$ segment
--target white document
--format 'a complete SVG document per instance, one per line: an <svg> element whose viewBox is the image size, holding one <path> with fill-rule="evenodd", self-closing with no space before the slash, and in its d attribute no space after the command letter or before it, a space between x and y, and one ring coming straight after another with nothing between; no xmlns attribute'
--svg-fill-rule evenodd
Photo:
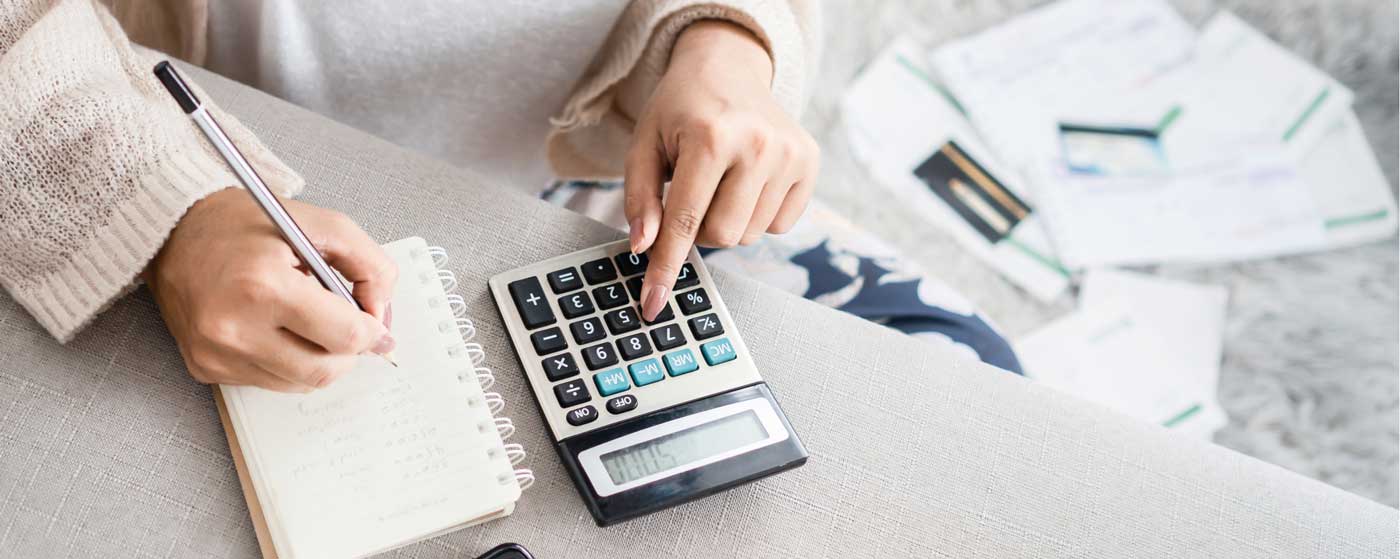
<svg viewBox="0 0 1400 559"><path fill-rule="evenodd" d="M1032 209L1002 238L994 243L976 230L914 172L951 140L1023 202L1029 198L1018 175L1012 169L999 165L952 100L921 70L922 48L907 38L898 40L871 62L845 93L841 105L845 129L853 152L880 184L889 189L903 203L927 218L930 223L949 232L965 249L1037 298L1049 302L1067 289L1069 273L1059 262L1042 227L1038 212Z"/></svg>
<svg viewBox="0 0 1400 559"><path fill-rule="evenodd" d="M1302 158L1299 170L1312 191L1324 219L1328 249L1393 237L1397 231L1396 202L1388 181L1378 163L1355 114L1348 110L1326 126L1317 145Z"/></svg>
<svg viewBox="0 0 1400 559"><path fill-rule="evenodd" d="M1165 177L1099 177L1074 174L1052 163L1044 164L1035 178L1039 186L1038 198L1062 259L1072 268L1171 261L1210 262L1264 257L1323 248L1327 236L1311 190L1286 154L1275 144L1240 147L1239 153L1223 154L1218 162Z"/></svg>
<svg viewBox="0 0 1400 559"><path fill-rule="evenodd" d="M963 105L990 146L1009 164L1021 166L1037 154L1026 136L1026 126L1043 126L1088 99L1120 98L1190 59L1196 39L1195 30L1164 0L1065 0L1046 5L975 35L937 47L930 55L935 73Z"/></svg>
<svg viewBox="0 0 1400 559"><path fill-rule="evenodd" d="M1117 410L1130 416L1206 438L1225 424L1226 416L1216 399L1226 303L1224 288L1179 283L1126 272L1093 270L1087 274L1080 309L1014 343L1016 351L1029 379Z"/></svg>

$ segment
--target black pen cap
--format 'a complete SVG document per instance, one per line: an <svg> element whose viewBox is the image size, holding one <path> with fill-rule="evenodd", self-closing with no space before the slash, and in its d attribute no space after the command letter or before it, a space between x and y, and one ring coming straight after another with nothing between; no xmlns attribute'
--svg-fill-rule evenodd
<svg viewBox="0 0 1400 559"><path fill-rule="evenodd" d="M178 74L172 64L168 61L162 61L155 66L153 71L156 76L186 114L191 113L198 109L200 103L197 98Z"/></svg>

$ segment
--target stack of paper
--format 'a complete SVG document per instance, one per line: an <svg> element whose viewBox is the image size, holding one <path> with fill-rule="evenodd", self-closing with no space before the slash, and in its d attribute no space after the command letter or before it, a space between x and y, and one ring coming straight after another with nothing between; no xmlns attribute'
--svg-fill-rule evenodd
<svg viewBox="0 0 1400 559"><path fill-rule="evenodd" d="M1014 346L1028 377L1048 386L1115 409L1127 415L1207 439L1228 422L1217 396L1227 295L1224 288L1163 280L1145 275L1097 269L1086 274L1078 310L1017 341Z"/></svg>

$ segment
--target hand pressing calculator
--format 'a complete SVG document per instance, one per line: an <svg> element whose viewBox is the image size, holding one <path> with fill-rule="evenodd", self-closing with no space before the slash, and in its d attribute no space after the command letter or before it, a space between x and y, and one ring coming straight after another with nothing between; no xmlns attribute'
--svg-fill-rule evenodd
<svg viewBox="0 0 1400 559"><path fill-rule="evenodd" d="M673 297L651 323L640 319L640 291L648 257L630 254L626 240L583 250L491 277L490 288L560 456L598 525L606 526L692 500L803 464L809 456L758 372L698 254L693 248L678 278Z"/></svg>

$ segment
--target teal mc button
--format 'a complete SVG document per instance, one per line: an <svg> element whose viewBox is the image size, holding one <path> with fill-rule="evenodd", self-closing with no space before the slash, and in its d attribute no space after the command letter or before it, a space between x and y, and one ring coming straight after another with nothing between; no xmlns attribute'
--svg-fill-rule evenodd
<svg viewBox="0 0 1400 559"><path fill-rule="evenodd" d="M665 376L662 370L661 364L655 359L649 359L629 365L629 367L634 384L639 387L662 380Z"/></svg>
<svg viewBox="0 0 1400 559"><path fill-rule="evenodd" d="M727 338L724 338L703 344L702 343L701 350L707 363L712 366L720 364L735 359L736 353L732 343Z"/></svg>
<svg viewBox="0 0 1400 559"><path fill-rule="evenodd" d="M629 389L629 384L626 373L620 368L614 368L594 375L594 380L599 392L601 396L608 396Z"/></svg>
<svg viewBox="0 0 1400 559"><path fill-rule="evenodd" d="M683 349L664 355L665 364L671 376L677 376L698 370L698 364L691 349Z"/></svg>

